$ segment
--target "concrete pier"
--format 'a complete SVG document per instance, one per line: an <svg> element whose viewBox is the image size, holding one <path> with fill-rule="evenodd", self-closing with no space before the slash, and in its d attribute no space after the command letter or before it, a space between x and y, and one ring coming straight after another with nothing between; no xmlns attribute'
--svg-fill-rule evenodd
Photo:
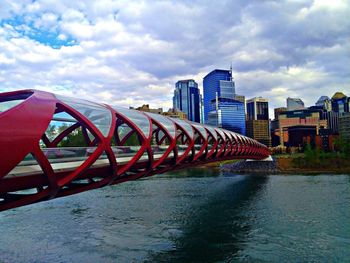
<svg viewBox="0 0 350 263"><path fill-rule="evenodd" d="M278 173L277 165L275 160L270 156L268 158L261 160L258 161L249 159L229 164L226 164L221 167L222 170L228 172L240 173L259 174L274 174Z"/></svg>

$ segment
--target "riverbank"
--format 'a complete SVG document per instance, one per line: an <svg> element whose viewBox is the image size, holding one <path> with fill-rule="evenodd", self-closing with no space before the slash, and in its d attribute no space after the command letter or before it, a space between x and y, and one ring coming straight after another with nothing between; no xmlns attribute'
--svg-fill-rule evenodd
<svg viewBox="0 0 350 263"><path fill-rule="evenodd" d="M338 157L334 157L325 158L320 161L316 162L308 160L304 155L294 155L273 156L273 161L268 162L266 161L243 161L220 164L220 168L224 171L239 173L243 173L272 174L303 174L307 175L328 174L350 174L350 161L348 158Z"/></svg>

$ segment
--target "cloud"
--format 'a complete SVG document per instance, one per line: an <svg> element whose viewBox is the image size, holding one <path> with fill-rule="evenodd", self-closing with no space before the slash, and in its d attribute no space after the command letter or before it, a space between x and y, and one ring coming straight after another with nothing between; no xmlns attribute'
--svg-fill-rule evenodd
<svg viewBox="0 0 350 263"><path fill-rule="evenodd" d="M348 17L350 6L347 0L321 1L239 1L114 1L110 0L88 1L21 0L17 1L3 1L0 5L0 91L5 91L24 88L34 88L125 106L137 106L146 103L154 107L171 107L174 84L179 79L194 78L202 87L202 77L215 68L228 68L232 62L237 92L247 97L264 96L269 98L271 108L283 106L287 96L300 97L310 106L322 95L331 96L337 90L350 94L350 21Z"/></svg>

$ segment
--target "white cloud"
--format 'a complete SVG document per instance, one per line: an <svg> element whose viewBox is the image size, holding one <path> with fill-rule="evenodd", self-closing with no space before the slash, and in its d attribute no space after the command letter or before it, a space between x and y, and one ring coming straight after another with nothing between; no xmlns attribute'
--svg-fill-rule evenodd
<svg viewBox="0 0 350 263"><path fill-rule="evenodd" d="M0 91L24 88L36 88L74 96L95 99L105 102L127 106L137 106L146 103L154 107L171 107L174 83L179 79L194 78L202 87L202 78L210 71L216 68L228 68L232 61L237 92L249 98L256 96L267 96L272 107L284 106L287 96L302 97L307 104L313 104L321 94L330 96L337 90L350 93L349 45L350 25L348 14L350 9L348 1L291 1L283 3L272 1L186 1L182 2L162 1L97 1L45 0L27 1L5 2L0 4L0 20L4 22L0 28ZM55 32L57 41L68 41L74 46L51 46L41 39L51 32ZM43 36L32 37L33 28L43 32ZM24 18L25 24L11 23L19 17Z"/></svg>

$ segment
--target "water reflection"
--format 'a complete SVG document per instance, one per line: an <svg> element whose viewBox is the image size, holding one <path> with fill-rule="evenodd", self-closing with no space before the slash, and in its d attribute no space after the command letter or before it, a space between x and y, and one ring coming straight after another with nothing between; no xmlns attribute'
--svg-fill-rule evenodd
<svg viewBox="0 0 350 263"><path fill-rule="evenodd" d="M157 253L152 253L146 261L147 262L205 262L230 261L244 247L246 238L249 234L251 228L249 224L251 220L245 211L264 187L268 177L244 176L231 181L224 187L220 188L209 198L205 199L203 203L197 207L192 207L193 211L189 211L179 228L183 231L180 235L173 235L171 238L175 245L174 249Z"/></svg>

